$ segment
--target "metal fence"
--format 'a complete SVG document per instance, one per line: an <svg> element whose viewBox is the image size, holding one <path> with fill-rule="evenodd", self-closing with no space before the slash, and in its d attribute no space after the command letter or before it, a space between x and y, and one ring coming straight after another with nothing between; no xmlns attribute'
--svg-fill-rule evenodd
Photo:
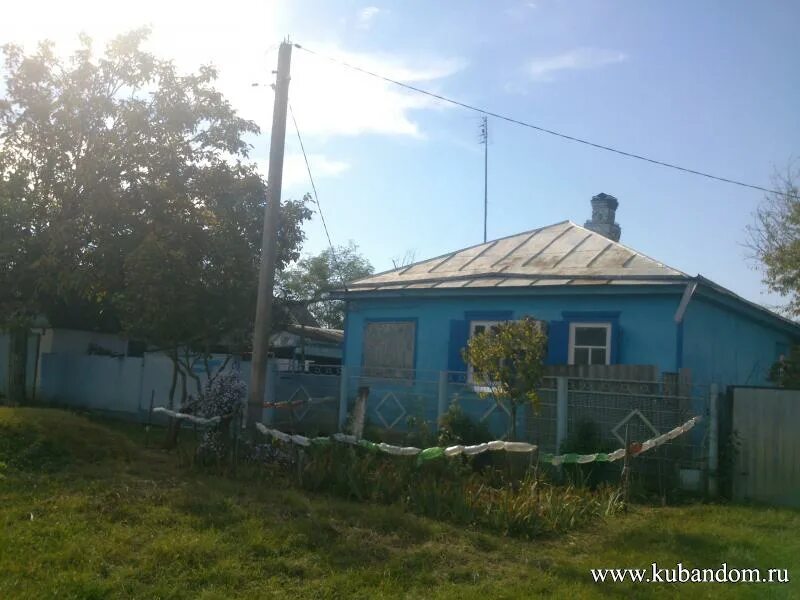
<svg viewBox="0 0 800 600"><path fill-rule="evenodd" d="M357 368L346 367L319 373L278 371L277 363L270 361L263 422L290 433L327 434L343 430L358 396L366 397L366 417L369 433L387 442L435 439L441 418L455 404L474 421L485 425L495 439L507 440L512 436L511 409L507 401L495 402L472 383L467 372L423 371L392 372L395 377L376 377ZM671 430L696 415L707 416L711 390L666 376L649 380L594 378L561 375L545 377L534 405L524 404L517 413L515 440L537 444L543 453L556 454L563 452L591 453L622 448L626 439L640 443ZM171 367L166 357L148 356L140 359L58 355L43 356L40 386L43 401L128 413L139 419L147 415L151 398L157 407L167 404ZM707 441L705 420L700 426L661 447L642 454L636 461L642 470L668 470L671 476L693 479L698 488L704 483L701 468L713 462L707 449L716 445ZM237 365L246 384L249 377L249 363Z"/></svg>
<svg viewBox="0 0 800 600"><path fill-rule="evenodd" d="M455 403L473 420L486 426L496 439L510 439L512 428L510 407L507 401L497 402L471 383L466 372L411 370L391 378L370 376L357 368L342 368L340 376L282 373L277 379L270 406L283 404L286 408L266 414L267 421L299 433L327 433L342 429L359 395L365 396L367 428L386 441L398 440L424 432L436 433L442 415ZM677 385L669 378L643 381L557 377L545 377L536 403L523 405L517 413L516 440L534 443L545 453L611 451L625 446L625 442L643 442L667 432L697 415L706 416L709 391L701 386ZM701 427L637 458L642 471L660 469L668 463L671 476L698 479L702 475L690 472L704 466L707 457L705 427ZM290 406L302 398L308 400L303 408Z"/></svg>

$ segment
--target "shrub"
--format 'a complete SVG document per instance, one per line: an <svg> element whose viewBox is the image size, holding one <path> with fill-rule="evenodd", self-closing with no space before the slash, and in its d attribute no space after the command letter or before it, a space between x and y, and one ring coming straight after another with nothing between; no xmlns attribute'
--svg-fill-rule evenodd
<svg viewBox="0 0 800 600"><path fill-rule="evenodd" d="M471 467L471 459L465 457L445 458L419 463L416 457L389 456L377 450L356 446L328 442L314 445L303 451L298 483L307 490L330 493L351 500L401 505L411 512L460 524L485 527L502 534L529 538L562 532L615 513L621 508L621 496L616 488L604 486L594 491L572 486L561 487L550 484L536 471L528 471L520 481L507 476L502 469L475 472Z"/></svg>
<svg viewBox="0 0 800 600"><path fill-rule="evenodd" d="M611 452L616 449L614 445L604 441L600 428L596 422L588 419L581 419L576 425L574 429L568 436L561 445L560 452L564 454L568 453L587 454L599 452ZM586 464L571 464L563 465L563 471L570 481L579 485L597 486L601 482L606 482L619 479L619 468L610 463L588 463Z"/></svg>
<svg viewBox="0 0 800 600"><path fill-rule="evenodd" d="M493 438L488 428L484 423L475 421L466 414L457 403L452 403L440 419L439 445L451 445L458 444L471 445L491 441Z"/></svg>
<svg viewBox="0 0 800 600"><path fill-rule="evenodd" d="M196 457L200 463L219 462L227 457L231 449L233 428L237 427L238 421L237 417L241 414L247 388L235 371L230 371L218 375L206 384L202 396L197 403L197 414L205 418L222 417L219 423L203 432L201 441L197 448Z"/></svg>

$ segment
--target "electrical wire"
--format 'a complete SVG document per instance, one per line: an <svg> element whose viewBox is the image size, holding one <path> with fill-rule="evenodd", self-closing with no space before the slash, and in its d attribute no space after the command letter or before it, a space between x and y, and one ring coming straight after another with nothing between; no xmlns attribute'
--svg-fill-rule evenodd
<svg viewBox="0 0 800 600"><path fill-rule="evenodd" d="M504 121L595 148L642 161L714 180L791 198L800 199L797 195L715 175L640 155L566 134L498 113L472 105L417 87L402 82L335 58L326 55L294 43L294 47L301 50L347 68L415 92L485 115L491 116Z"/></svg>
<svg viewBox="0 0 800 600"><path fill-rule="evenodd" d="M339 273L340 278L346 292L347 290L346 281L336 254L336 251L331 238L319 199L315 183L299 129L291 104L289 104L289 109L303 156L312 188L315 203L317 207L331 252L331 256L334 266Z"/></svg>

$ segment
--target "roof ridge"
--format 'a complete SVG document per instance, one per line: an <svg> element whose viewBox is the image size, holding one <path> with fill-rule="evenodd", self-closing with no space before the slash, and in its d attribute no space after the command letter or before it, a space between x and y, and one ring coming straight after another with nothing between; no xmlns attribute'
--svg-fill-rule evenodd
<svg viewBox="0 0 800 600"><path fill-rule="evenodd" d="M443 259L473 248L498 242L503 240L536 232L567 223L572 223L568 219L556 223L524 231L479 243L468 246L436 256L418 261L402 267L389 269L348 282L348 286L363 280L381 276L395 272L401 273L423 263L434 261L441 258Z"/></svg>

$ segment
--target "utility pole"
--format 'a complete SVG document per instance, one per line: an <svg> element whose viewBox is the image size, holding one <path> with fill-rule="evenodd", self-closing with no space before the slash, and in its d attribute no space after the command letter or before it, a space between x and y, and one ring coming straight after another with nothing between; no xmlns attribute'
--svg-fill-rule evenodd
<svg viewBox="0 0 800 600"><path fill-rule="evenodd" d="M269 345L269 334L272 326L273 302L273 293L277 247L277 231L280 214L280 208L289 83L292 46L290 42L284 41L280 45L276 75L274 106L270 145L267 197L263 230L261 261L259 273L257 304L254 330L251 372L248 407L248 427L254 432L254 423L261 421L266 383L266 373Z"/></svg>
<svg viewBox="0 0 800 600"><path fill-rule="evenodd" d="M487 243L487 230L488 208L488 118L485 114L482 118L480 133L480 140L484 147L484 219L483 242Z"/></svg>

